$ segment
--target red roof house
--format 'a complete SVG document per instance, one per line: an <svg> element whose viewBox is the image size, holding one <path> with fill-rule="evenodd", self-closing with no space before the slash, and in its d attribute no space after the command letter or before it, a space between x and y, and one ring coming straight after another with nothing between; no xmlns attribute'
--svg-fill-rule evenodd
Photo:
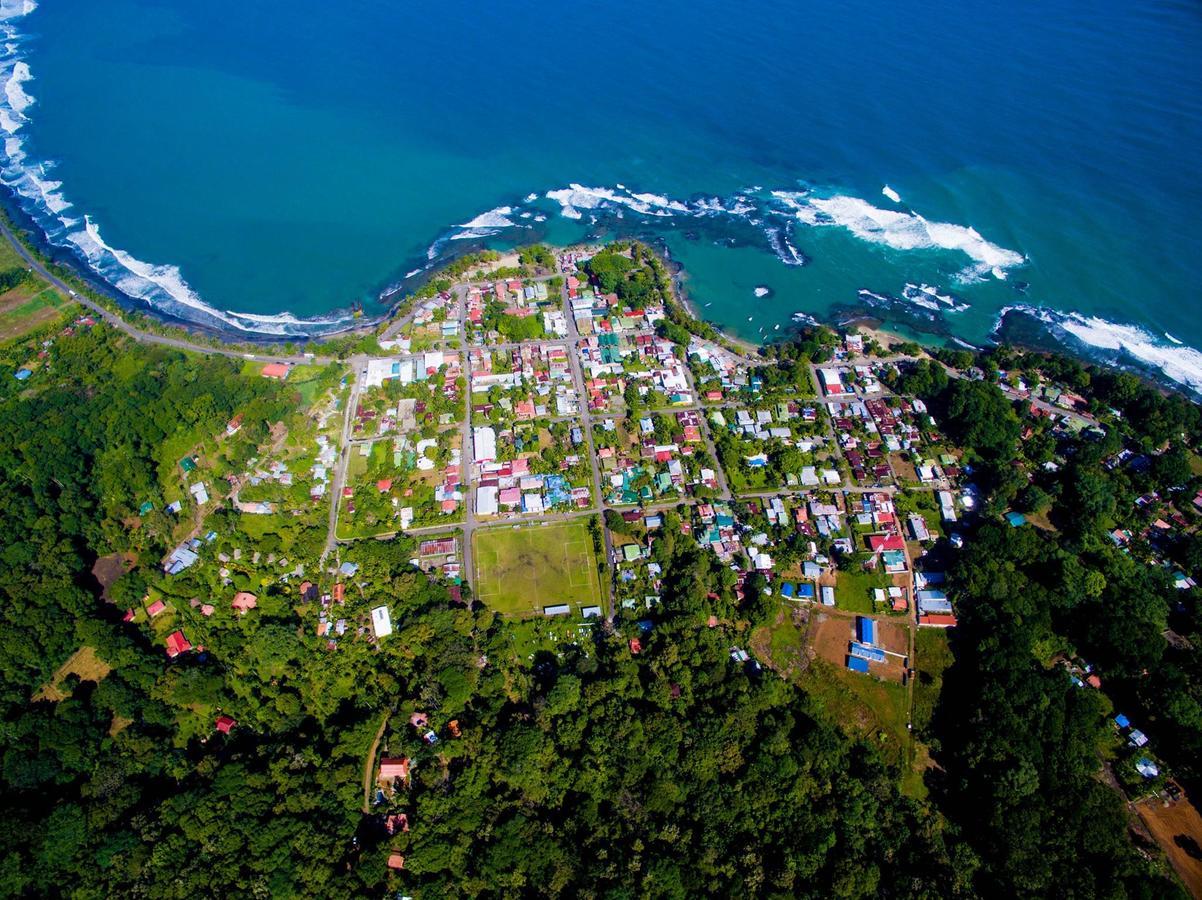
<svg viewBox="0 0 1202 900"><path fill-rule="evenodd" d="M173 658L184 652L191 650L192 646L184 635L182 631L178 630L169 634L166 640L166 652L169 657Z"/></svg>
<svg viewBox="0 0 1202 900"><path fill-rule="evenodd" d="M215 726L218 731L228 734L236 724L236 721L231 717L227 715L222 715L216 718Z"/></svg>
<svg viewBox="0 0 1202 900"><path fill-rule="evenodd" d="M147 613L152 618L164 611L166 607L164 602L161 600L156 600L147 607Z"/></svg>
<svg viewBox="0 0 1202 900"><path fill-rule="evenodd" d="M389 869L400 870L404 868L405 857L401 854L393 851L389 856L387 865L388 864Z"/></svg>
<svg viewBox="0 0 1202 900"><path fill-rule="evenodd" d="M271 378L281 380L285 379L289 372L290 368L287 364L279 363L270 363L265 365L261 373L263 377Z"/></svg>
<svg viewBox="0 0 1202 900"><path fill-rule="evenodd" d="M245 614L245 612L257 606L257 599L254 594L244 591L239 591L234 597L232 603L232 607L241 614Z"/></svg>
<svg viewBox="0 0 1202 900"><path fill-rule="evenodd" d="M381 761L379 779L389 781L399 778L406 779L409 777L410 769L410 760L403 757L401 758L383 758Z"/></svg>
<svg viewBox="0 0 1202 900"><path fill-rule="evenodd" d="M888 535L869 535L868 540L870 548L875 552L894 550L905 550L905 543L902 537L898 534L890 534Z"/></svg>

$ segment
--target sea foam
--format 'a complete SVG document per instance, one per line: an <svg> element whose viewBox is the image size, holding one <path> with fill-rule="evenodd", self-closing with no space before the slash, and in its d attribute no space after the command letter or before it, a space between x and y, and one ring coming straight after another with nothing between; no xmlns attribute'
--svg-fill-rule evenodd
<svg viewBox="0 0 1202 900"><path fill-rule="evenodd" d="M1151 333L1138 325L1118 323L1077 312L1062 312L1040 307L1021 305L1003 309L999 317L999 325L1009 312L1019 312L1042 322L1054 336L1070 335L1087 348L1110 352L1157 371L1170 380L1202 394L1202 352L1192 347L1176 344L1165 344Z"/></svg>

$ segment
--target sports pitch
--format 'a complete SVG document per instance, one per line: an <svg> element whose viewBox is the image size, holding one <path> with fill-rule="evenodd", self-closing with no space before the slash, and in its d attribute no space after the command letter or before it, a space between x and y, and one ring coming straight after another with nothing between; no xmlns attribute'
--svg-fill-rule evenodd
<svg viewBox="0 0 1202 900"><path fill-rule="evenodd" d="M568 522L539 526L483 529L473 534L476 595L479 600L503 615L522 616L541 614L545 606L570 604L573 616L579 616L583 607L602 604L601 589L591 537L585 522Z"/></svg>

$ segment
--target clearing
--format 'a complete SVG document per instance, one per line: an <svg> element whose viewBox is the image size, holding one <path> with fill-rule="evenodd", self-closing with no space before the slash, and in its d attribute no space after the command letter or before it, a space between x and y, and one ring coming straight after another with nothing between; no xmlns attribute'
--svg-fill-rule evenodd
<svg viewBox="0 0 1202 900"><path fill-rule="evenodd" d="M1202 817L1194 806L1185 797L1166 806L1157 796L1135 805L1137 812L1157 842L1164 850L1171 864L1194 897L1202 897Z"/></svg>
<svg viewBox="0 0 1202 900"><path fill-rule="evenodd" d="M74 674L82 681L90 681L98 683L111 672L111 667L98 657L94 648L84 645L63 663L48 682L31 698L35 701L46 699L55 702L63 700L69 695L62 685L63 680L69 675Z"/></svg>
<svg viewBox="0 0 1202 900"><path fill-rule="evenodd" d="M577 617L584 606L602 606L602 595L592 537L584 520L570 522L512 528L490 528L477 531L473 538L476 597L502 615L523 616L540 613L548 605L569 604Z"/></svg>

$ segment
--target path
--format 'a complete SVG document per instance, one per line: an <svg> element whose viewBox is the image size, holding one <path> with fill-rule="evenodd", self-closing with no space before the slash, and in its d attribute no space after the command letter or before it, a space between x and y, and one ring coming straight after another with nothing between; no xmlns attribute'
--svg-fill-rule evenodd
<svg viewBox="0 0 1202 900"><path fill-rule="evenodd" d="M363 777L363 793L364 797L362 811L365 815L371 812L371 796L372 776L375 771L375 761L377 752L391 714L390 712L385 712L383 716L379 727L365 759Z"/></svg>

